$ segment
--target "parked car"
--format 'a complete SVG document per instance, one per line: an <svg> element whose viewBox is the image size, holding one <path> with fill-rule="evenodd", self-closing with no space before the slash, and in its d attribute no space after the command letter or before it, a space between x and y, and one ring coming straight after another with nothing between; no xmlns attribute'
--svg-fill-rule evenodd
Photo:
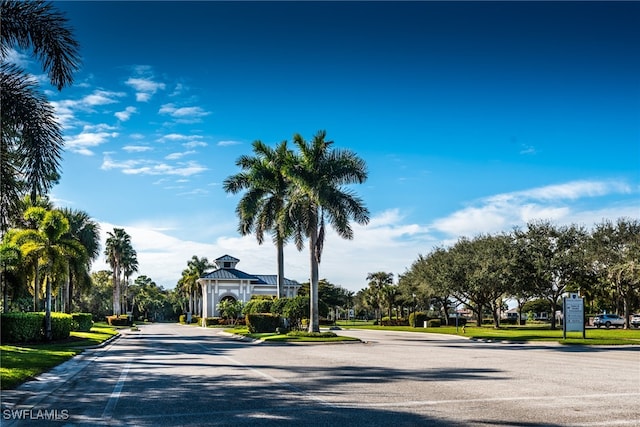
<svg viewBox="0 0 640 427"><path fill-rule="evenodd" d="M633 327L640 328L640 314L633 314L631 320L631 324Z"/></svg>
<svg viewBox="0 0 640 427"><path fill-rule="evenodd" d="M624 318L614 314L602 314L594 317L594 326L599 327L604 326L608 328L612 326L619 327L624 327Z"/></svg>

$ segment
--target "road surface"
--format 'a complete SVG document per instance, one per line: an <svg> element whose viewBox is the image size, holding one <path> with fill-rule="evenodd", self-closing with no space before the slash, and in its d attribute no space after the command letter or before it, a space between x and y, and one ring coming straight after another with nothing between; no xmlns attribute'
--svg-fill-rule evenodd
<svg viewBox="0 0 640 427"><path fill-rule="evenodd" d="M477 342L460 337L419 333L344 330L340 333L360 338L367 343L345 344L295 344L283 345L246 342L211 329L173 324L144 325L139 332L129 331L108 346L88 351L22 387L2 394L2 426L26 425L171 426L284 426L640 426L640 347L580 347L549 344L521 344Z"/></svg>

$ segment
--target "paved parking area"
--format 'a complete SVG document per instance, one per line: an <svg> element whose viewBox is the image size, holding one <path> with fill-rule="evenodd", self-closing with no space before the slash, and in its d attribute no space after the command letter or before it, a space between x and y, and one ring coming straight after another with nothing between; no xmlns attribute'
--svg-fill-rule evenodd
<svg viewBox="0 0 640 427"><path fill-rule="evenodd" d="M139 332L130 332L106 347L90 351L14 391L2 392L2 425L57 425L194 426L198 425L387 426L583 426L640 425L640 347L580 347L532 344L484 343L447 335L369 331L341 331L367 342L353 344L283 345L249 343L221 334L217 330L171 324L144 325Z"/></svg>

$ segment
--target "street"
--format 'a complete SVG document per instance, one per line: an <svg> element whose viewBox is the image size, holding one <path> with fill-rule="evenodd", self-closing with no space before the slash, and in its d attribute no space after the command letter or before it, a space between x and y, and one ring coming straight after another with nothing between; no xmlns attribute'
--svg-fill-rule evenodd
<svg viewBox="0 0 640 427"><path fill-rule="evenodd" d="M123 336L105 347L91 350L16 390L2 391L2 426L35 425L192 426L212 425L373 426L382 425L405 426L593 426L640 425L640 347L591 347L472 341L462 337L420 333L347 330L338 333L360 338L366 343L344 344L275 344L247 342L211 329L173 324L142 325L139 331L126 331Z"/></svg>

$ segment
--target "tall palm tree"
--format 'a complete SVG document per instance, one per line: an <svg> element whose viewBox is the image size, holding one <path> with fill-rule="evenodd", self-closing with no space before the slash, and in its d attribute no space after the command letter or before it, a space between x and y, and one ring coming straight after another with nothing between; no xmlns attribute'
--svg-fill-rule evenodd
<svg viewBox="0 0 640 427"><path fill-rule="evenodd" d="M108 236L104 253L113 271L113 279L114 283L113 294L113 314L117 315L121 315L121 305L120 301L121 289L121 285L120 281L123 270L123 259L128 250L131 248L131 236L122 228L114 228L112 232L107 232Z"/></svg>
<svg viewBox="0 0 640 427"><path fill-rule="evenodd" d="M75 257L82 258L87 256L84 247L77 241L68 237L69 223L61 211L47 211L41 221L37 230L28 229L19 231L15 238L20 245L23 256L35 255L42 263L44 276L46 284L45 325L45 335L47 339L52 339L51 318L51 298L53 282L56 278L64 275L68 269L68 259Z"/></svg>
<svg viewBox="0 0 640 427"><path fill-rule="evenodd" d="M321 258L325 235L325 220L342 238L353 239L353 231L350 225L351 219L360 224L366 224L369 220L369 212L362 200L343 186L356 183L363 183L367 178L366 163L350 150L336 150L332 148L333 141L326 141L326 131L319 131L309 143L296 133L292 140L299 150L298 159L288 167L286 174L293 184L293 189L287 210L295 220L295 232L294 236L298 249L302 248L304 238L309 239L310 261L311 272L310 277L310 310L311 320L309 326L309 332L319 332L318 293L318 268Z"/></svg>
<svg viewBox="0 0 640 427"><path fill-rule="evenodd" d="M139 265L137 257L137 252L130 245L125 251L123 255L122 262L122 271L124 276L123 291L123 311L126 312L128 311L128 295L129 279L133 273L138 272Z"/></svg>
<svg viewBox="0 0 640 427"><path fill-rule="evenodd" d="M290 190L290 183L285 174L285 170L294 158L293 153L288 149L286 140L281 142L274 150L270 147L258 140L253 142L253 150L256 156L241 156L236 163L243 171L224 180L223 188L227 192L235 194L243 190L247 190L238 204L236 211L240 220L238 230L243 236L255 232L258 243L262 244L264 240L264 233L270 231L277 250L277 298L283 296L284 282L284 246L291 234L293 226L288 213L285 208Z"/></svg>
<svg viewBox="0 0 640 427"><path fill-rule="evenodd" d="M68 238L75 239L85 248L86 258L73 257L69 259L69 272L65 286L65 311L69 314L72 310L72 304L75 286L86 289L91 284L90 273L91 263L96 260L100 253L100 239L99 226L85 211L64 208L60 210L65 216L69 222L69 227Z"/></svg>
<svg viewBox="0 0 640 427"><path fill-rule="evenodd" d="M59 178L59 162L64 142L53 108L39 90L37 82L29 77L26 72L14 64L6 62L12 49L30 50L41 63L51 82L59 90L73 82L73 74L79 67L79 47L64 16L54 8L52 4L41 1L21 1L1 0L0 5L0 14L2 21L0 28L0 100L1 108L0 165L0 232L6 231L9 221L20 212L19 202L21 195L27 192L33 200L40 194L46 193Z"/></svg>

